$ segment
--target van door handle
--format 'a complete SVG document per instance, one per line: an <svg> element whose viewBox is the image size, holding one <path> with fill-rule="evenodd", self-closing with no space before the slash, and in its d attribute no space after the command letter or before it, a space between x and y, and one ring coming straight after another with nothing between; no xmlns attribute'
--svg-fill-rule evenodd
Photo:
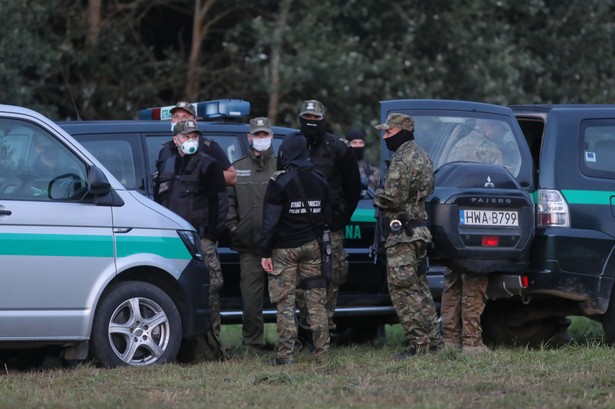
<svg viewBox="0 0 615 409"><path fill-rule="evenodd" d="M12 215L12 211L3 209L0 209L0 216L5 215Z"/></svg>

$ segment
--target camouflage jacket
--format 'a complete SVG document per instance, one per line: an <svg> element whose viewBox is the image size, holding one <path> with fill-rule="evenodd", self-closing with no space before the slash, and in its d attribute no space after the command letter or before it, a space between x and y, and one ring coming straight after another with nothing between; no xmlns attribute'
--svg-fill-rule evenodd
<svg viewBox="0 0 615 409"><path fill-rule="evenodd" d="M402 216L409 220L427 220L427 214L425 210L425 198L433 192L434 186L434 178L432 162L427 153L423 150L412 140L399 147L392 156L390 165L384 179L384 187L375 191L374 204L381 209L380 217L392 219ZM430 241L431 235L427 227L416 227L411 237L404 232L398 236L388 235L384 246L388 247L397 243L419 240Z"/></svg>
<svg viewBox="0 0 615 409"><path fill-rule="evenodd" d="M447 156L447 162L462 161L466 161L483 163L501 165L503 164L502 152L494 142L485 134L480 130L475 128L467 135L458 141L453 147Z"/></svg>

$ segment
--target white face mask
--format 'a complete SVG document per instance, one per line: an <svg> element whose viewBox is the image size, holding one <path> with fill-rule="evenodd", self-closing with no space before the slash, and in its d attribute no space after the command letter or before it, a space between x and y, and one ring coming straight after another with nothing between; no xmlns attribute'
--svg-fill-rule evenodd
<svg viewBox="0 0 615 409"><path fill-rule="evenodd" d="M189 155L196 153L199 145L197 140L192 139L188 139L181 145L181 149L184 154Z"/></svg>
<svg viewBox="0 0 615 409"><path fill-rule="evenodd" d="M172 121L171 126L171 132L173 132L174 127L176 123L173 123Z"/></svg>
<svg viewBox="0 0 615 409"><path fill-rule="evenodd" d="M262 138L258 138L254 137L252 140L252 145L255 150L261 152L268 150L270 148L272 141L272 137Z"/></svg>

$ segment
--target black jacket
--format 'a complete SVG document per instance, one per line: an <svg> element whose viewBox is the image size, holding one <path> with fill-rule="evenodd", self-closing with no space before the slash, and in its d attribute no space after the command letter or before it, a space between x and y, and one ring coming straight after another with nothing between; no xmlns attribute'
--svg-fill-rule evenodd
<svg viewBox="0 0 615 409"><path fill-rule="evenodd" d="M361 178L356 159L350 149L347 141L343 140L332 134L326 133L309 146L309 156L316 169L325 176L330 189L331 211L332 224L330 226L331 230L343 229L349 222L358 204L361 194Z"/></svg>
<svg viewBox="0 0 615 409"><path fill-rule="evenodd" d="M158 163L158 178L156 182L156 201L181 216L189 222L199 231L201 236L216 241L219 235L224 231L226 216L228 209L228 198L222 169L216 160L201 152L181 157L178 153Z"/></svg>
<svg viewBox="0 0 615 409"><path fill-rule="evenodd" d="M263 222L261 230L260 251L261 257L270 258L273 248L296 248L315 239L321 234L325 224L330 221L328 211L329 189L325 178L317 171L307 157L307 146L305 138L301 135L288 135L280 147L278 155L278 171L273 174L267 187L263 209ZM310 210L312 217L307 216Z"/></svg>

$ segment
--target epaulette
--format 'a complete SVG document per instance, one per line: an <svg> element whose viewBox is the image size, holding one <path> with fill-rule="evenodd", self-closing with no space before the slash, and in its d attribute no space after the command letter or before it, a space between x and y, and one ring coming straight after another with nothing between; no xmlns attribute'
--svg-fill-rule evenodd
<svg viewBox="0 0 615 409"><path fill-rule="evenodd" d="M271 180L277 180L278 177L283 174L286 173L286 170L280 170L275 172L274 172L271 177Z"/></svg>
<svg viewBox="0 0 615 409"><path fill-rule="evenodd" d="M348 147L350 147L350 145L349 141L343 138L338 138Z"/></svg>

